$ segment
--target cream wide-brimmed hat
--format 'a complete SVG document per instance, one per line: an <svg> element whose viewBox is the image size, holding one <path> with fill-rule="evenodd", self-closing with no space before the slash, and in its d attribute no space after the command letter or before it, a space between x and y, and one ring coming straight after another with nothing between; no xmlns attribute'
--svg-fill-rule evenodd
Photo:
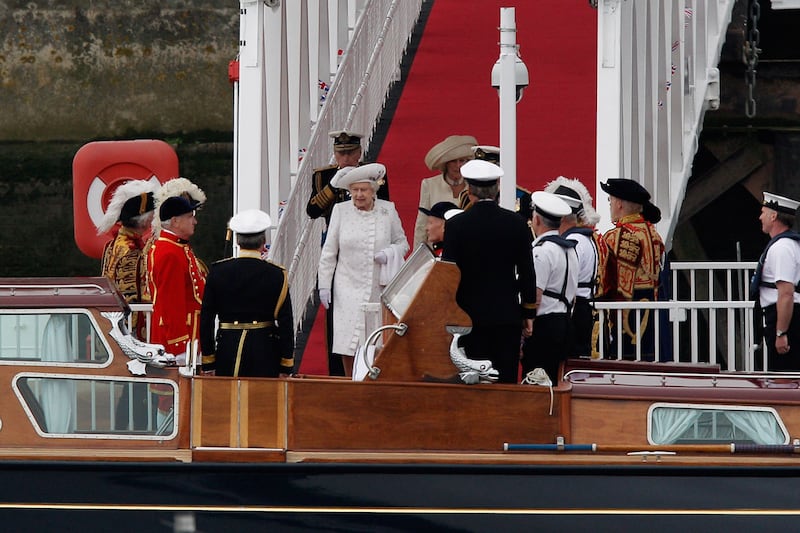
<svg viewBox="0 0 800 533"><path fill-rule="evenodd" d="M384 182L384 177L386 174L386 167L380 163L370 163L356 167L345 167L339 170L329 182L332 187L345 189L355 183L359 183L363 182L370 183L376 191Z"/></svg>
<svg viewBox="0 0 800 533"><path fill-rule="evenodd" d="M467 135L451 135L431 148L425 157L425 164L431 171L435 170L444 171L446 163L458 159L467 158L472 159L474 156L472 147L477 145L477 141L475 137Z"/></svg>

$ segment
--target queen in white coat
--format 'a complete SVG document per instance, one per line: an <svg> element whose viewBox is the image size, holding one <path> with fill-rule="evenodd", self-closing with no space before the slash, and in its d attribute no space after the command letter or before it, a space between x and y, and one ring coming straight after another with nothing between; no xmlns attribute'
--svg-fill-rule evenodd
<svg viewBox="0 0 800 533"><path fill-rule="evenodd" d="M349 189L352 201L337 203L333 209L325 242L322 250L318 273L318 284L321 303L327 308L333 299L335 303L333 314L333 352L342 356L346 375L352 375L353 357L359 344L363 344L366 338L364 310L362 304L379 302L381 291L399 269L409 249L409 245L398 214L393 203L375 197L387 170L381 163L341 169L331 181L333 187Z"/></svg>

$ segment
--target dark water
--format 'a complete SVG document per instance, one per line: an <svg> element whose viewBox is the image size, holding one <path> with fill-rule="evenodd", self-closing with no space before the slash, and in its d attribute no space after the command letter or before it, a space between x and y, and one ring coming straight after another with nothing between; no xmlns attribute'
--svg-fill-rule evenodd
<svg viewBox="0 0 800 533"><path fill-rule="evenodd" d="M0 143L0 276L74 276L99 275L100 260L85 256L75 244L73 224L72 189L72 159L84 142L49 142L45 143ZM233 149L229 134L214 134L193 139L163 139L171 144L178 154L181 175L190 179L205 191L209 201L198 215L198 227L192 242L198 256L209 264L223 257L225 248L225 229L232 210L232 187Z"/></svg>

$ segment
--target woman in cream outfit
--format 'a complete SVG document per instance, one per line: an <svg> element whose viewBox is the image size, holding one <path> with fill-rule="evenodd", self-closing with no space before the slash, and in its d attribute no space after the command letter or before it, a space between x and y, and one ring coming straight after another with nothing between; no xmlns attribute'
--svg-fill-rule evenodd
<svg viewBox="0 0 800 533"><path fill-rule="evenodd" d="M477 145L475 137L467 135L454 135L448 137L430 149L425 158L426 165L431 170L438 171L439 174L422 180L420 188L420 198L419 207L429 210L436 203L445 201L454 203L461 208L465 207L469 200L466 194L466 185L460 171L462 165L473 158L473 147ZM414 247L426 241L426 225L427 217L424 213L419 212L416 220L414 234Z"/></svg>
<svg viewBox="0 0 800 533"><path fill-rule="evenodd" d="M352 376L353 358L358 346L366 341L365 320L362 304L379 302L382 289L399 269L409 246L398 214L393 203L375 197L386 171L382 164L374 163L356 167L342 168L331 181L333 187L349 189L352 201L336 203L333 209L326 239L322 250L318 273L318 283L321 303L327 308L332 298L336 303L333 314L333 352L342 356L346 376Z"/></svg>

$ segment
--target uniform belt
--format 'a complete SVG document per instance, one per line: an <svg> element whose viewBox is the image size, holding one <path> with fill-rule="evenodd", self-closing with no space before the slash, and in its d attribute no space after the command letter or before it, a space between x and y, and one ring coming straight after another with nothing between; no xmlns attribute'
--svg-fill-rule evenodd
<svg viewBox="0 0 800 533"><path fill-rule="evenodd" d="M224 322L220 323L220 329L241 330L262 329L271 327L275 326L273 321L261 321L243 322L235 321L233 322Z"/></svg>

